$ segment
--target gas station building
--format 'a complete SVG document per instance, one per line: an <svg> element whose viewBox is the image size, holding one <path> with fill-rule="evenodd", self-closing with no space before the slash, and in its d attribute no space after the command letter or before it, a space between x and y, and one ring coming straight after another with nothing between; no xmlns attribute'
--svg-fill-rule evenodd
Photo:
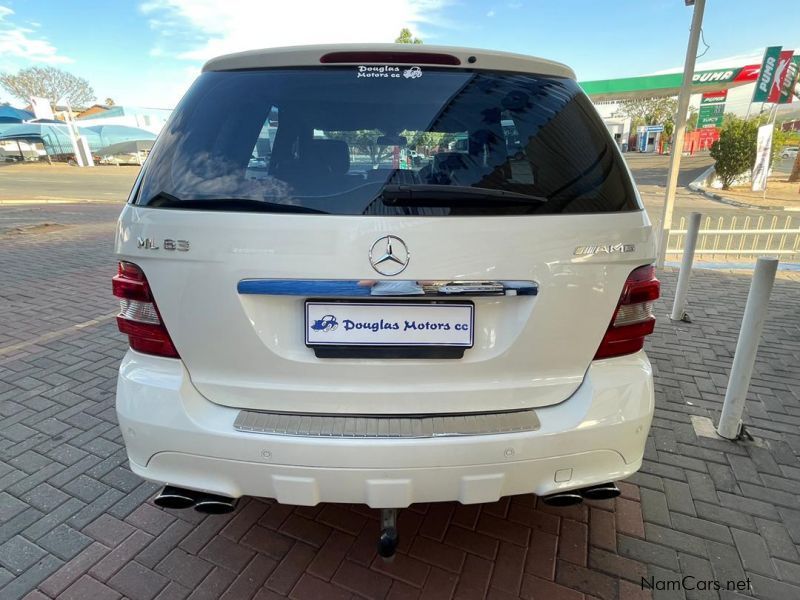
<svg viewBox="0 0 800 600"><path fill-rule="evenodd" d="M632 131L631 118L619 114L619 103L626 99L668 97L677 96L681 86L683 73L672 73L580 82L581 86L593 102L610 133L623 151L662 152L663 123L644 124ZM751 92L750 86L756 81L760 68L759 64L737 67L695 71L693 78L691 106L701 110L697 129L687 133L684 145L684 153L709 148L718 137L718 127L726 110L727 90L747 85L748 103ZM732 107L728 107L729 112L738 112Z"/></svg>

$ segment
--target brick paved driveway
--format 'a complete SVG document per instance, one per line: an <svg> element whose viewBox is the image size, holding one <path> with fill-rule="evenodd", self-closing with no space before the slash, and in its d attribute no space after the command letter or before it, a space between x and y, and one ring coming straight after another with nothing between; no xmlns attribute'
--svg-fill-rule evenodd
<svg viewBox="0 0 800 600"><path fill-rule="evenodd" d="M519 496L489 505L416 505L400 513L401 549L391 565L376 558L377 512L362 506L321 505L313 508L291 508L266 500L244 499L230 516L205 516L192 511L163 511L149 503L156 489L128 472L112 405L117 364L126 346L116 330L108 281L115 267L110 255L115 205L64 205L0 210L0 598L233 598L451 598L641 598L641 576L670 580L689 574L699 580L751 580L753 595L764 598L800 598L800 431L800 347L799 280L778 280L747 408L747 422L756 441L737 444L696 435L691 416L718 418L748 281L745 276L698 271L690 297L693 323L675 326L662 319L648 349L657 373L657 411L642 471L624 485L621 499L566 509L542 508L533 496ZM739 598L735 592L656 591L664 598ZM670 298L675 273L665 272L664 292Z"/></svg>

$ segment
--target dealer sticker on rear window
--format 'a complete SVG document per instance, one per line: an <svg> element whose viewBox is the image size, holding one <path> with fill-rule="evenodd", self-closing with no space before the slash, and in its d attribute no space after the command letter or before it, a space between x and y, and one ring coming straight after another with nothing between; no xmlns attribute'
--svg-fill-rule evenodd
<svg viewBox="0 0 800 600"><path fill-rule="evenodd" d="M356 68L357 78L397 78L416 79L422 77L422 69L418 66L412 66L404 69L400 67L387 65L379 65L371 66L361 65Z"/></svg>

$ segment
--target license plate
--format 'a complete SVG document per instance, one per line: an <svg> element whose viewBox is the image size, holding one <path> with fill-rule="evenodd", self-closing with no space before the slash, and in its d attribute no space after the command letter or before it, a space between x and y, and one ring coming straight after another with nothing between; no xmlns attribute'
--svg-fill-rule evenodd
<svg viewBox="0 0 800 600"><path fill-rule="evenodd" d="M305 307L305 341L308 346L332 345L345 346L444 346L469 348L473 346L474 306L470 303L427 303L329 302L307 301Z"/></svg>

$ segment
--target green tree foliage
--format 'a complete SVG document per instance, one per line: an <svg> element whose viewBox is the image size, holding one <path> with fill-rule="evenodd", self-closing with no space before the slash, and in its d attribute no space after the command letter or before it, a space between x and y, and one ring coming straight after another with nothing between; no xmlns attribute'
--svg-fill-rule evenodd
<svg viewBox="0 0 800 600"><path fill-rule="evenodd" d="M800 181L800 151L796 157L791 173L788 180L790 182L796 182Z"/></svg>
<svg viewBox="0 0 800 600"><path fill-rule="evenodd" d="M784 135L783 146L800 146L800 132L794 131L785 131L781 133ZM796 156L788 181L791 182L796 182L800 181L800 153Z"/></svg>
<svg viewBox="0 0 800 600"><path fill-rule="evenodd" d="M698 120L699 116L699 111L691 107L690 109L690 113L687 119L687 131L692 131L697 129Z"/></svg>
<svg viewBox="0 0 800 600"><path fill-rule="evenodd" d="M639 126L646 125L664 125L664 139L670 140L674 132L675 124L675 118L677 114L677 97L662 97L660 98L640 98L621 101L615 115L630 117L632 130ZM690 131L696 127L698 113L695 108L690 106L686 129Z"/></svg>
<svg viewBox="0 0 800 600"><path fill-rule="evenodd" d="M405 136L409 139L409 147L426 154L430 154L434 152L439 148L447 148L447 146L454 138L453 134L441 132L409 132L405 131L401 134Z"/></svg>
<svg viewBox="0 0 800 600"><path fill-rule="evenodd" d="M715 170L723 185L723 189L728 189L735 179L753 169L756 160L758 128L768 122L767 115L747 121L729 112L724 118L719 140L713 144L710 152L715 161ZM780 150L786 143L786 134L777 127L773 131L770 161L770 167L774 162Z"/></svg>
<svg viewBox="0 0 800 600"><path fill-rule="evenodd" d="M774 165L775 161L778 157L780 151L786 146L790 144L790 139L786 132L782 131L779 125L776 124L774 128L770 159L770 166Z"/></svg>
<svg viewBox="0 0 800 600"><path fill-rule="evenodd" d="M366 155L374 167L392 155L393 146L378 144L378 140L385 133L376 129L368 130L342 131L324 131L327 138L346 141L352 153L356 155ZM448 147L455 138L454 134L442 132L409 131L405 130L400 132L400 136L405 137L407 141L406 148L410 150L414 150L424 155L429 155Z"/></svg>
<svg viewBox="0 0 800 600"><path fill-rule="evenodd" d="M666 124L667 122L674 123L674 118L677 112L677 98L663 97L661 98L640 98L624 100L619 103L619 107L616 114L632 118L632 127L643 125Z"/></svg>
<svg viewBox="0 0 800 600"><path fill-rule="evenodd" d="M373 128L372 130L340 131L325 131L325 135L330 138L346 141L351 151L360 154L366 154L370 159L372 166L377 165L391 154L392 150L391 147L380 145L377 142L382 132Z"/></svg>
<svg viewBox="0 0 800 600"><path fill-rule="evenodd" d="M410 29L406 28L402 28L399 35L395 40L395 43L408 44L422 44L423 42L421 38L414 37Z"/></svg>
<svg viewBox="0 0 800 600"><path fill-rule="evenodd" d="M60 69L48 66L46 67L32 67L20 70L17 74L5 73L0 74L0 84L11 96L28 103L32 96L46 98L54 104L63 98L69 102L73 108L81 107L91 104L95 99L95 92L87 80Z"/></svg>
<svg viewBox="0 0 800 600"><path fill-rule="evenodd" d="M758 124L755 120L747 121L732 114L726 114L720 133L720 138L711 147L710 154L715 160L715 171L722 183L724 189L729 189L735 179L752 168L756 158L756 141Z"/></svg>

